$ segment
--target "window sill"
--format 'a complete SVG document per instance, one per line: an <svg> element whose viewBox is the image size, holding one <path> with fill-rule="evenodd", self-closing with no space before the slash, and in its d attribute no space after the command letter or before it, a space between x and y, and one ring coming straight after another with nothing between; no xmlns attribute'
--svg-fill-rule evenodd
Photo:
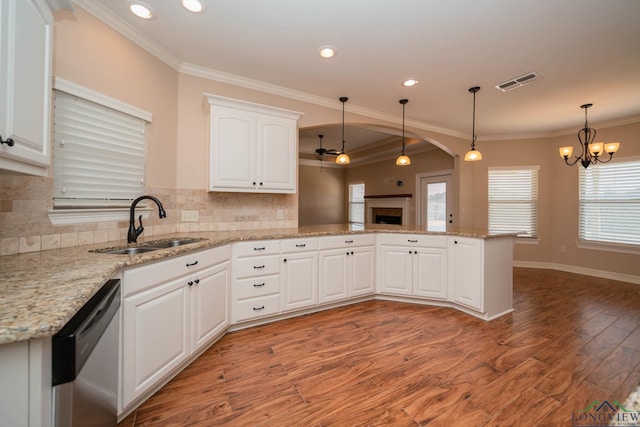
<svg viewBox="0 0 640 427"><path fill-rule="evenodd" d="M533 245L538 245L541 241L537 238L521 237L516 237L515 241L517 245L518 244Z"/></svg>
<svg viewBox="0 0 640 427"><path fill-rule="evenodd" d="M576 246L581 249L596 250L611 252L624 253L638 255L640 255L640 247L633 245L614 243L610 243L600 242L581 240L576 243Z"/></svg>
<svg viewBox="0 0 640 427"><path fill-rule="evenodd" d="M54 226L70 225L90 223L96 223L114 221L129 221L130 217L130 208L98 208L76 209L55 209L48 212L49 219ZM150 213L153 208L136 207L136 217L142 215L143 219L148 219Z"/></svg>

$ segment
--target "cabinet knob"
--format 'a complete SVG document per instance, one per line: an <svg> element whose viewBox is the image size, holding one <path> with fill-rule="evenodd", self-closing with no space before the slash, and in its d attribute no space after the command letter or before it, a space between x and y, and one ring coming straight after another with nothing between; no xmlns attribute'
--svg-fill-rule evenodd
<svg viewBox="0 0 640 427"><path fill-rule="evenodd" d="M195 279L194 282L195 284L199 284L200 280L199 279Z"/></svg>
<svg viewBox="0 0 640 427"><path fill-rule="evenodd" d="M458 244L458 243L457 239L455 242L454 240L454 244Z"/></svg>
<svg viewBox="0 0 640 427"><path fill-rule="evenodd" d="M354 253L355 252L351 251L350 254L353 255Z"/></svg>
<svg viewBox="0 0 640 427"><path fill-rule="evenodd" d="M285 262L286 264L287 260L286 258L282 260L284 261L282 262Z"/></svg>
<svg viewBox="0 0 640 427"><path fill-rule="evenodd" d="M193 286L194 282L192 281L190 281L186 283L190 286Z"/></svg>
<svg viewBox="0 0 640 427"><path fill-rule="evenodd" d="M7 140L2 139L2 137L0 134L0 144L5 144L9 146L10 147L14 146L14 140L11 138L5 139Z"/></svg>
<svg viewBox="0 0 640 427"><path fill-rule="evenodd" d="M263 182L260 182L259 185L262 186L263 184Z"/></svg>
<svg viewBox="0 0 640 427"><path fill-rule="evenodd" d="M252 185L255 186L256 184L256 182L252 182Z"/></svg>

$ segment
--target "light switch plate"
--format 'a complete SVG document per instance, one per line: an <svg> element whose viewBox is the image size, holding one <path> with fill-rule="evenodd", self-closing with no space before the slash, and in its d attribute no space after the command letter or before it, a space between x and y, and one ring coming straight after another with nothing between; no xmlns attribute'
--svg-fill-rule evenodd
<svg viewBox="0 0 640 427"><path fill-rule="evenodd" d="M195 222L199 221L199 211L197 210L182 210L181 213L181 218L182 222Z"/></svg>

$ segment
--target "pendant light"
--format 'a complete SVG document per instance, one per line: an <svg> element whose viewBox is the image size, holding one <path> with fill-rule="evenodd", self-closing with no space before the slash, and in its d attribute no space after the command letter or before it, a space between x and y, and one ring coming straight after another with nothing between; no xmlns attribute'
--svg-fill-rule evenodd
<svg viewBox="0 0 640 427"><path fill-rule="evenodd" d="M408 102L408 99L402 99L398 101L402 106L403 110L402 123L402 152L400 156L396 160L396 165L401 166L407 166L411 164L410 158L405 154L405 106Z"/></svg>
<svg viewBox="0 0 640 427"><path fill-rule="evenodd" d="M348 100L348 97L340 97L339 99L342 104L342 148L339 155L336 159L336 164L349 164L350 160L349 156L345 152L345 138L344 134L345 116L345 104Z"/></svg>
<svg viewBox="0 0 640 427"><path fill-rule="evenodd" d="M476 94L481 88L477 86L469 89L469 92L473 93L473 114L472 135L471 150L466 153L464 159L466 161L477 161L482 160L482 155L475 147L475 143L477 138L475 134L475 102Z"/></svg>

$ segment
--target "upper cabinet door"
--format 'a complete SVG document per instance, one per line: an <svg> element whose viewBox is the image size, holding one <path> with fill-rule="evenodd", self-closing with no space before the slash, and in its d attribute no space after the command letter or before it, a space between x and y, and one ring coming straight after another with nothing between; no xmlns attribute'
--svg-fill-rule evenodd
<svg viewBox="0 0 640 427"><path fill-rule="evenodd" d="M3 141L11 139L14 145L0 144L0 168L35 175L47 175L47 169L50 164L50 115L52 32L53 20L50 8L44 0L1 0L0 5L0 134Z"/></svg>
<svg viewBox="0 0 640 427"><path fill-rule="evenodd" d="M284 193L295 193L297 189L298 134L297 123L300 113L228 98L205 94L211 106L210 127L210 176L209 191Z"/></svg>

